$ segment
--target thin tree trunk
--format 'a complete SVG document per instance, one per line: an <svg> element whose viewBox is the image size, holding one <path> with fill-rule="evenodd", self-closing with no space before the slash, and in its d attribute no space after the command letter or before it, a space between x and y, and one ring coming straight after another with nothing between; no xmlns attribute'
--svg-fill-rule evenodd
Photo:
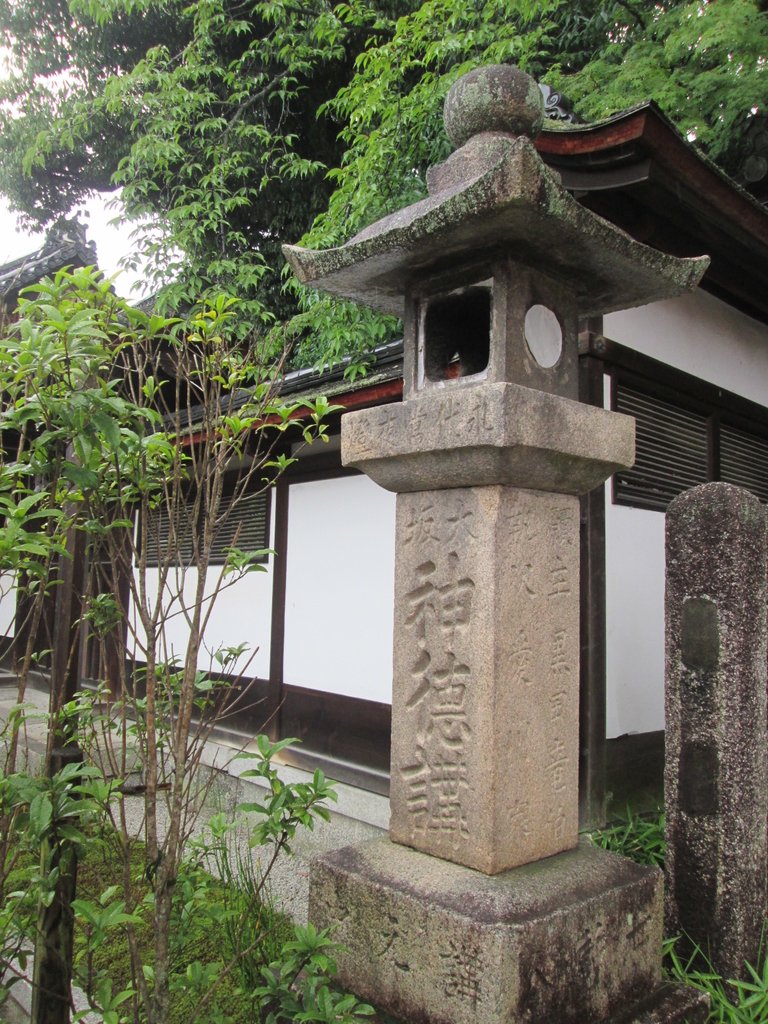
<svg viewBox="0 0 768 1024"><path fill-rule="evenodd" d="M41 851L45 871L59 869L59 875L52 902L41 908L38 920L38 934L35 948L31 1018L32 1024L69 1024L71 1007L71 980L72 976L74 916L72 909L76 888L77 866L76 850L72 844L54 841ZM76 763L81 760L80 751L70 750L55 755L51 762L58 771L68 763Z"/></svg>
<svg viewBox="0 0 768 1024"><path fill-rule="evenodd" d="M35 945L32 1024L69 1024L70 1016L74 916L71 907L75 894L77 867L76 851L72 844L53 839L50 850L50 869L58 868L59 874L52 904L40 908L38 933ZM80 598L84 590L85 562L86 558L84 536L72 528L67 538L68 557L61 556L56 608L56 632L52 656L51 712L53 728L49 732L49 748L47 752L47 768L50 778L67 765L82 762L82 753L76 743L62 734L60 717L63 706L72 698L79 687L80 646L78 640Z"/></svg>

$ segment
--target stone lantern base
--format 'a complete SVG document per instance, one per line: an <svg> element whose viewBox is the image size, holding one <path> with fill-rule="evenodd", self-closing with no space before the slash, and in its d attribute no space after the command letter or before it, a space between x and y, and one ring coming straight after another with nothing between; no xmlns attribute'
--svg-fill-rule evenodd
<svg viewBox="0 0 768 1024"><path fill-rule="evenodd" d="M335 926L333 936L345 949L338 957L341 983L376 1006L404 1020L428 1024L654 1024L673 1022L696 1024L707 1020L707 996L681 986L662 984L660 954L662 938L662 873L643 867L588 845L491 877L382 839L321 856L313 864L310 883L310 918L319 927Z"/></svg>

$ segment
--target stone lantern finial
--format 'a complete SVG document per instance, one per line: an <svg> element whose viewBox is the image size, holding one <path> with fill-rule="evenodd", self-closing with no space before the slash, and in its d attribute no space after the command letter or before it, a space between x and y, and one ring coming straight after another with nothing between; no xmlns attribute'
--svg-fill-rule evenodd
<svg viewBox="0 0 768 1024"><path fill-rule="evenodd" d="M486 132L501 132L533 139L538 135L543 122L544 106L542 95L535 81L519 68L509 65L491 65L476 69L457 80L447 94L444 107L444 122L447 134L456 147L462 146L474 136Z"/></svg>

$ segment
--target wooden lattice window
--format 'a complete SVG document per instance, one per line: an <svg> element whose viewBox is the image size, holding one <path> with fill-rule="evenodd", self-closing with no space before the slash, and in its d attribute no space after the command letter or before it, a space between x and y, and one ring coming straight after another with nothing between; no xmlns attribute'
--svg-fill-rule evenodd
<svg viewBox="0 0 768 1024"><path fill-rule="evenodd" d="M262 563L268 560L270 521L270 490L243 491L239 488L228 488L221 497L218 517L219 523L216 529L210 553L210 564L224 564L228 550L234 545L247 552L265 552L253 560ZM166 561L169 547L173 544L177 553L175 563L190 566L194 557L194 542L195 528L192 498L185 503L180 501L172 517L167 506L162 504L152 512L147 523L146 542L147 566L156 566Z"/></svg>
<svg viewBox="0 0 768 1024"><path fill-rule="evenodd" d="M613 406L616 411L633 416L636 421L636 461L632 469L617 471L613 481L613 496L615 503L641 508L664 511L672 499L684 490L702 483L719 480L743 487L753 492L764 502L768 502L768 423L750 423L729 408L726 399L723 405L678 390L676 394L635 377L624 378L619 374L614 377Z"/></svg>
<svg viewBox="0 0 768 1024"><path fill-rule="evenodd" d="M721 422L719 443L720 480L749 489L764 502L768 502L768 438L757 435Z"/></svg>

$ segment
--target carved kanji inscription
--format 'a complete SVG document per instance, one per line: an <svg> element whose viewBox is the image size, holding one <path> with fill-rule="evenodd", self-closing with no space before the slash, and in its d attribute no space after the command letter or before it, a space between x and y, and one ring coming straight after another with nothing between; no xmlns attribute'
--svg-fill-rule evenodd
<svg viewBox="0 0 768 1024"><path fill-rule="evenodd" d="M423 492L399 495L392 787L392 837L427 852L492 871L567 848L576 842L578 635L578 501L562 496L497 487Z"/></svg>

